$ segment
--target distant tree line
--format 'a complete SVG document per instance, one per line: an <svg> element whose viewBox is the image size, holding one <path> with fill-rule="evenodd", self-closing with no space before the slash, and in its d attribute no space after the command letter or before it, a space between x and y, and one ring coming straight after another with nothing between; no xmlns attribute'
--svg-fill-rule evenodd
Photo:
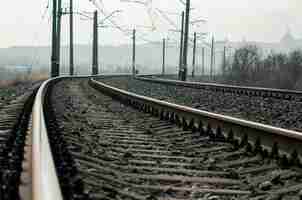
<svg viewBox="0 0 302 200"><path fill-rule="evenodd" d="M232 63L228 60L223 70L224 76L224 82L234 84L254 86L267 87L287 89L302 89L302 50L295 50L288 53L275 53L271 52L269 55L265 56L262 55L261 50L256 46L248 45L243 47L236 50L232 58Z"/></svg>

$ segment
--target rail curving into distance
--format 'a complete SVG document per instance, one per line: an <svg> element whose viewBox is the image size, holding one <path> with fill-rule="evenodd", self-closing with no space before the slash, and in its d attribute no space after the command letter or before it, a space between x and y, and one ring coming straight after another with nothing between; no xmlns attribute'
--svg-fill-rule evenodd
<svg viewBox="0 0 302 200"><path fill-rule="evenodd" d="M32 186L32 200L63 200L62 194L57 176L48 136L47 131L45 120L45 113L43 109L44 101L49 88L52 85L59 81L64 79L79 78L108 77L128 76L130 74L124 74L112 75L108 75L86 76L79 76L73 77L67 76L50 79L44 82L40 87L35 98L32 115L33 116L32 125Z"/></svg>
<svg viewBox="0 0 302 200"><path fill-rule="evenodd" d="M56 79L52 79L45 81L39 89L36 97L33 109L33 114L32 147L32 196L33 200L63 200L56 172L48 138L45 120L44 118L43 103L49 86L57 80L62 78L58 78Z"/></svg>
<svg viewBox="0 0 302 200"><path fill-rule="evenodd" d="M221 137L238 143L238 145L248 143L248 146L255 151L261 151L268 155L275 156L287 162L301 164L302 146L302 133L253 122L227 116L199 110L185 106L183 106L143 96L115 88L95 80L91 79L89 83L93 87L139 109L153 114L181 125L186 128L197 129L202 133L212 134L213 137Z"/></svg>
<svg viewBox="0 0 302 200"><path fill-rule="evenodd" d="M300 91L281 89L255 87L238 86L234 85L218 84L213 83L195 82L183 81L168 79L163 79L158 76L154 75L138 75L140 76L136 76L136 79L149 82L166 84L171 85L187 87L194 88L210 90L216 91L229 92L240 94L244 94L249 95L267 97L273 97L285 99L297 99L301 101L302 101L302 91Z"/></svg>
<svg viewBox="0 0 302 200"><path fill-rule="evenodd" d="M32 148L32 194L33 200L62 200L62 194L57 176L47 132L43 107L45 98L50 86L63 79L78 78L89 78L89 84L93 87L126 103L140 110L151 113L164 119L169 120L184 127L199 130L201 134L205 133L217 138L223 138L238 143L238 145L250 143L249 147L256 151L261 151L273 156L277 157L292 163L301 164L302 146L302 133L283 129L235 118L194 109L189 107L178 105L139 95L115 88L97 81L92 78L97 77L125 76L126 74L122 75L85 76L71 77L61 77L47 80L42 84L37 93L33 109L33 122L32 137L33 141ZM137 79L147 79L139 77Z"/></svg>

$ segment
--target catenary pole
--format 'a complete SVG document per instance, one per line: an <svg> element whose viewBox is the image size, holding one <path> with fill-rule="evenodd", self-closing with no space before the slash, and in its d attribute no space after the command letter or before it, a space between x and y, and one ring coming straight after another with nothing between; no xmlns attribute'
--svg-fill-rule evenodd
<svg viewBox="0 0 302 200"><path fill-rule="evenodd" d="M189 32L190 13L190 0L186 0L186 10L185 27L185 34L184 39L183 62L183 71L181 79L182 81L186 81L187 75L187 60L188 48Z"/></svg>
<svg viewBox="0 0 302 200"><path fill-rule="evenodd" d="M163 43L162 56L162 60L163 58L162 63L162 75L166 74L165 73L165 61L166 47L166 41L167 40L163 39Z"/></svg>
<svg viewBox="0 0 302 200"><path fill-rule="evenodd" d="M205 49L206 48L202 47L202 76L206 75L205 74Z"/></svg>
<svg viewBox="0 0 302 200"><path fill-rule="evenodd" d="M98 29L97 25L98 27L98 22L97 17L98 19L98 15L97 11L94 12L93 23L93 60L92 71L92 75L97 75L98 73Z"/></svg>
<svg viewBox="0 0 302 200"><path fill-rule="evenodd" d="M57 55L56 51L57 39L57 28L56 30L57 24L57 0L53 0L53 11L52 16L53 14L52 23L52 45L51 62L51 77L55 77L58 76L57 71L57 60L56 55Z"/></svg>
<svg viewBox="0 0 302 200"><path fill-rule="evenodd" d="M57 19L58 17L57 22L57 47L56 45L57 49L56 51L57 57L56 55L57 59L57 64L56 71L58 77L60 73L60 62L61 58L60 60L61 54L60 56L61 52L61 29L62 13L62 0L58 0L58 4Z"/></svg>
<svg viewBox="0 0 302 200"><path fill-rule="evenodd" d="M192 77L196 76L195 75L195 70L196 56L196 32L194 32L194 41L193 50L193 54L192 69Z"/></svg>
<svg viewBox="0 0 302 200"><path fill-rule="evenodd" d="M69 16L70 28L70 50L69 48L70 52L69 54L70 61L69 59L70 63L70 69L69 71L71 76L74 75L74 48L73 33L74 35L73 30L73 0L70 0L70 12L69 10L70 14Z"/></svg>
<svg viewBox="0 0 302 200"><path fill-rule="evenodd" d="M182 11L181 24L181 30L180 45L179 63L178 76L179 79L181 79L182 65L184 64L182 63L183 57L183 47L184 31L184 11Z"/></svg>
<svg viewBox="0 0 302 200"><path fill-rule="evenodd" d="M212 37L211 48L211 57L210 72L210 78L212 81L213 77L213 73L214 61L214 36Z"/></svg>
<svg viewBox="0 0 302 200"><path fill-rule="evenodd" d="M136 65L135 67L136 63L136 31L137 30L133 29L133 38L132 36L133 41L133 45L132 50L133 50L132 55L132 73L134 77L136 73Z"/></svg>
<svg viewBox="0 0 302 200"><path fill-rule="evenodd" d="M223 77L225 75L226 71L226 46L224 46L223 53L223 71L222 69L223 73Z"/></svg>

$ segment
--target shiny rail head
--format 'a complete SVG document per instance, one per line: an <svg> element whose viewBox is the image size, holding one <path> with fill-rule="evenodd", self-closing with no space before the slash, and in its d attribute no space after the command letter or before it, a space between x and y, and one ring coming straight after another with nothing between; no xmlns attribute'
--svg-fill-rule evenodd
<svg viewBox="0 0 302 200"><path fill-rule="evenodd" d="M33 200L38 200L42 199L49 200L53 199L56 200L63 200L62 195L59 184L53 159L50 148L44 115L43 105L45 97L48 87L60 78L46 80L39 89L36 97L33 109L33 118L32 141L32 193Z"/></svg>
<svg viewBox="0 0 302 200"><path fill-rule="evenodd" d="M185 128L190 128L195 130L199 130L201 134L212 134L214 138L222 137L225 139L238 143L238 145L246 145L253 151L259 151L264 154L278 158L290 163L301 164L302 146L302 133L253 122L200 110L185 106L183 106L139 95L116 88L110 86L90 78L89 84L93 87L107 94L119 99L125 103L130 105L145 112L149 112L164 119L168 119L181 125Z"/></svg>
<svg viewBox="0 0 302 200"><path fill-rule="evenodd" d="M33 200L63 200L61 189L56 172L54 161L52 156L51 149L48 138L47 129L45 121L43 106L48 89L52 85L62 80L75 79L102 78L111 77L132 76L129 74L100 74L102 75L88 76L62 76L46 80L40 87L37 93L34 104L33 109L32 134L32 194Z"/></svg>
<svg viewBox="0 0 302 200"><path fill-rule="evenodd" d="M212 89L220 91L229 91L231 92L245 94L257 96L263 96L282 97L288 99L298 96L302 99L302 91L291 90L281 89L269 88L255 87L239 86L233 85L219 84L211 83L197 82L193 82L185 81L187 82L177 80L167 79L158 78L158 76L154 75L141 75L136 77L136 79L144 81L148 81L156 83L168 84L173 85L188 87L204 89Z"/></svg>

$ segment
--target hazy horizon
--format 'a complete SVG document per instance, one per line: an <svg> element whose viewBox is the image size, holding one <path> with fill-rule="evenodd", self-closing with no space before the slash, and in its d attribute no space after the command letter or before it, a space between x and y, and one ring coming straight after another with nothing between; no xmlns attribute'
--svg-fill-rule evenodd
<svg viewBox="0 0 302 200"><path fill-rule="evenodd" d="M295 38L302 38L302 17L299 10L302 5L302 1L296 0L282 1L284 0L268 0L264 1L256 0L252 1L248 0L231 0L227 2L223 1L215 0L208 2L197 0L191 0L193 9L192 12L192 20L202 18L207 20L207 24L200 24L200 26L191 27L191 35L193 31L202 32L208 32L209 36L214 35L217 40L222 40L227 37L230 41L241 41L243 40L270 43L279 41L289 28ZM1 6L0 10L1 24L2 30L0 34L0 48L30 46L49 46L51 39L51 3L48 9L45 8L50 0L32 0L24 1L10 0ZM138 43L144 42L141 38L143 34L145 40L158 41L164 37L169 37L174 41L178 40L179 34L167 31L176 27L169 24L166 19L162 16L158 10L180 13L184 9L184 5L178 0L146 0L141 2L152 2L152 4L141 5L143 4L122 2L119 0L99 0L95 2L108 14L116 9L122 9L123 13L116 13L113 19L118 24L126 28L130 29L134 27L138 28ZM131 43L130 36L126 36L118 30L109 28L110 29L99 29L100 45L111 46ZM92 27L92 21L82 21L79 16L75 16L75 43L78 45L91 45ZM74 1L75 7L75 11L84 11L93 12L95 8L92 3L88 1ZM62 45L68 45L68 40L69 36L68 31L68 17L64 16L62 22ZM167 14L178 28L179 26L180 16ZM151 26L153 22L156 31L151 32L138 27L141 25ZM63 7L68 7L68 0L63 1ZM100 14L100 18L105 17Z"/></svg>

